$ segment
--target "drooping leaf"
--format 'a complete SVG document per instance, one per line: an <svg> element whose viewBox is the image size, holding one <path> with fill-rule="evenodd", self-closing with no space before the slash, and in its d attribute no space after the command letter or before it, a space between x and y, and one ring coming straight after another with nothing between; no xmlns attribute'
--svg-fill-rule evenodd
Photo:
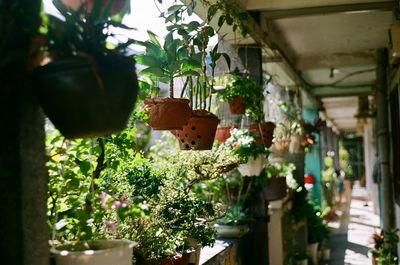
<svg viewBox="0 0 400 265"><path fill-rule="evenodd" d="M161 68L157 67L149 67L139 72L139 75L143 75L159 77L165 77L165 73L164 72Z"/></svg>
<svg viewBox="0 0 400 265"><path fill-rule="evenodd" d="M147 30L148 35L152 43L161 48L161 46L158 40L157 41L157 37L156 34L149 30Z"/></svg>
<svg viewBox="0 0 400 265"><path fill-rule="evenodd" d="M161 69L161 61L155 57L154 56L146 55L139 55L135 57L136 62L139 64L144 65L150 67L160 67Z"/></svg>
<svg viewBox="0 0 400 265"><path fill-rule="evenodd" d="M224 24L225 20L225 16L223 15L221 15L218 20L218 26L220 27Z"/></svg>
<svg viewBox="0 0 400 265"><path fill-rule="evenodd" d="M222 53L223 58L224 57L228 67L228 69L231 69L231 60L229 55L225 53Z"/></svg>

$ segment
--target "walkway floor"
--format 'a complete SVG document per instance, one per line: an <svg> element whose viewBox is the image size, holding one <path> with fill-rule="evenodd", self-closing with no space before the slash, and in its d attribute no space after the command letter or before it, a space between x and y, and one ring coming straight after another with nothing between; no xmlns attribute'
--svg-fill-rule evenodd
<svg viewBox="0 0 400 265"><path fill-rule="evenodd" d="M379 217L373 213L372 203L366 199L367 195L366 190L357 185L354 185L351 202L342 203L340 211L338 213L340 217L337 222L331 222L330 225L332 231L330 243L331 247L331 258L329 261L320 263L324 265L367 265L371 264L371 260L368 257L368 252L372 245L369 241L371 235L379 230Z"/></svg>

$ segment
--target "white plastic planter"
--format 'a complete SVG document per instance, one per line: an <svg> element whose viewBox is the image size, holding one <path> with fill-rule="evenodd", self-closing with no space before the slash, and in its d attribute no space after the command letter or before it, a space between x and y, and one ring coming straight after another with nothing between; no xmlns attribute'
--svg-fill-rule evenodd
<svg viewBox="0 0 400 265"><path fill-rule="evenodd" d="M265 165L265 156L263 155L258 155L258 156L255 160L253 157L249 157L248 162L245 164L243 164L239 165L238 169L242 176L259 176Z"/></svg>
<svg viewBox="0 0 400 265"><path fill-rule="evenodd" d="M125 265L132 265L132 248L137 244L131 241L125 240L93 240L95 241L90 241L90 245L94 247L97 250L73 251L63 250L59 250L55 248L51 248L50 252L54 254L56 262L56 265Z"/></svg>
<svg viewBox="0 0 400 265"><path fill-rule="evenodd" d="M215 224L214 227L216 229L218 238L219 237L232 238L240 238L250 230L248 225L225 225Z"/></svg>

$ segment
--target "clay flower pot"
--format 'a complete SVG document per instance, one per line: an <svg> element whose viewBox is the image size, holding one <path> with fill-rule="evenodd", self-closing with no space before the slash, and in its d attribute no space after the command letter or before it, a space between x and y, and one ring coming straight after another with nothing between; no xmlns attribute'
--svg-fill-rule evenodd
<svg viewBox="0 0 400 265"><path fill-rule="evenodd" d="M144 100L144 103L148 109L149 120L148 123L154 130L172 130L179 129L188 121L192 114L192 111L189 105L189 99L173 98L155 98L153 99L148 99Z"/></svg>
<svg viewBox="0 0 400 265"><path fill-rule="evenodd" d="M249 130L260 135L260 137L256 139L256 144L259 145L263 145L267 147L271 147L273 138L273 133L275 128L275 124L271 122L264 122L266 123L254 124L249 126Z"/></svg>
<svg viewBox="0 0 400 265"><path fill-rule="evenodd" d="M190 260L191 254L193 252L187 252L189 253L179 254L178 254L172 257L164 258L156 263L156 265L188 265Z"/></svg>
<svg viewBox="0 0 400 265"><path fill-rule="evenodd" d="M173 130L171 131L179 141L180 149L183 150L211 150L215 136L216 131L219 120L215 115L207 111L203 110L192 110L192 117L187 121L183 127L178 130Z"/></svg>
<svg viewBox="0 0 400 265"><path fill-rule="evenodd" d="M268 185L263 188L263 191L264 199L268 201L271 201L283 199L287 194L287 192L286 177L272 177L269 182Z"/></svg>
<svg viewBox="0 0 400 265"><path fill-rule="evenodd" d="M242 97L234 97L232 101L229 102L229 107L232 114L236 114L238 115L245 114L246 107L244 98Z"/></svg>
<svg viewBox="0 0 400 265"><path fill-rule="evenodd" d="M85 9L90 12L96 0L61 0L62 3L67 6L74 10L78 10L81 6L81 5L85 5ZM128 0L114 0L113 6L112 9L112 15L119 13L124 7L127 1ZM104 0L102 2L104 8L107 4L108 0Z"/></svg>
<svg viewBox="0 0 400 265"><path fill-rule="evenodd" d="M221 126L217 128L216 133L215 139L219 141L220 143L224 143L231 135L230 131L234 128L238 128L235 126Z"/></svg>

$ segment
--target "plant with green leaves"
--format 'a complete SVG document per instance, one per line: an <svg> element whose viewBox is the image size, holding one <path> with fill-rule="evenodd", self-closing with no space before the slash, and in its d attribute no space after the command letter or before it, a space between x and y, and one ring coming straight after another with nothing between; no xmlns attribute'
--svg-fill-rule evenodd
<svg viewBox="0 0 400 265"><path fill-rule="evenodd" d="M108 1L104 8L102 0L94 0L93 7L90 11L83 4L77 11L64 5L61 0L53 0L54 4L64 19L51 15L44 18L45 23L41 29L47 36L48 44L48 49L53 58L60 58L80 56L91 56L95 58L103 57L108 54L117 54L124 55L128 46L133 43L133 40L129 40L124 43L119 43L115 45L111 45L107 40L109 37L113 37L110 27L116 28L131 29L121 23L123 15L129 10L128 2L123 10L116 15L112 15L114 0Z"/></svg>
<svg viewBox="0 0 400 265"><path fill-rule="evenodd" d="M374 249L371 250L372 255L377 261L377 265L393 265L398 264L397 246L399 242L399 237L398 235L399 229L390 229L392 230L383 231L379 234L374 234L372 237L374 244Z"/></svg>
<svg viewBox="0 0 400 265"><path fill-rule="evenodd" d="M155 34L148 30L148 35L150 40L145 42L137 41L136 44L146 47L144 54L136 56L136 61L141 64L147 67L138 74L149 77L153 95L158 94L159 88L155 83L158 82L169 84L169 95L172 99L174 96L174 79L179 77L190 76L199 76L198 72L201 68L201 62L194 56L189 53L189 47L183 40L174 38L173 36L173 32L169 32L165 38L163 46L160 42Z"/></svg>
<svg viewBox="0 0 400 265"><path fill-rule="evenodd" d="M229 102L233 101L233 99L239 97L244 99L245 105L248 108L250 108L249 113L253 113L258 112L254 109L254 105L259 103L263 101L265 97L262 86L261 86L255 81L250 78L247 74L243 73L239 73L238 71L234 71L234 72L230 74L230 81L225 85L225 89L218 91L218 96L222 101Z"/></svg>

